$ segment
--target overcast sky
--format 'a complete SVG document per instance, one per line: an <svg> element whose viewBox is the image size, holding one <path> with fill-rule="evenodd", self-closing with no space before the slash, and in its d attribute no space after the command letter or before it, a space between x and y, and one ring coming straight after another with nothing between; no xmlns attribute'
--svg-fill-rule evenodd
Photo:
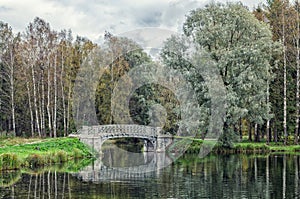
<svg viewBox="0 0 300 199"><path fill-rule="evenodd" d="M13 27L14 31L24 31L27 25L37 16L42 18L49 22L52 28L56 30L65 29L72 29L74 35L78 35L86 37L94 41L99 41L106 29L114 34L118 34L139 28L150 27L156 27L165 28L174 31L179 31L185 18L185 14L189 11L198 7L201 7L211 1L207 0L0 0L0 20L8 23ZM242 2L250 8L264 1L262 0L242 0ZM220 0L220 2L227 2Z"/></svg>

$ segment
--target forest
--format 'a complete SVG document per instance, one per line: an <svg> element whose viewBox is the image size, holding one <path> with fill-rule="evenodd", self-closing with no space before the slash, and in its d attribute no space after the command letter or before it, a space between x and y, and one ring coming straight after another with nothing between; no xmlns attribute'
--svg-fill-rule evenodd
<svg viewBox="0 0 300 199"><path fill-rule="evenodd" d="M203 112L198 130L199 137L203 137L207 131L207 125L210 105L210 101L206 96L207 88L199 72L193 65L182 58L187 52L188 42L198 45L201 52L206 54L216 65L223 80L227 93L226 97L227 105L226 115L224 119L224 133L220 140L224 146L230 146L232 141L244 139L255 142L281 142L286 145L299 143L300 85L300 10L298 1L292 3L286 0L268 0L251 11L241 3L211 3L204 7L190 11L187 15L185 22L182 26L182 35L169 38L160 52L162 63L169 67L180 71L187 79L195 90L200 108ZM0 129L1 135L12 136L37 137L63 137L77 130L74 121L75 116L73 110L74 104L73 91L78 71L86 59L97 49L101 52L101 57L107 57L112 54L118 58L107 65L101 79L97 83L96 100L95 107L99 124L115 124L111 112L111 99L113 90L118 80L137 64L156 62L133 41L123 37L119 37L107 31L103 33L106 48L84 37L78 36L74 37L71 30L53 30L48 22L36 16L23 32L15 32L8 23L0 21ZM158 103L164 106L168 114L164 130L171 133L176 132L177 124L180 119L180 115L176 109L180 105L171 91L159 85L149 84L136 90L130 101L130 113L135 123L145 125L150 123L148 112L153 103ZM136 50L128 52L129 46L134 46Z"/></svg>

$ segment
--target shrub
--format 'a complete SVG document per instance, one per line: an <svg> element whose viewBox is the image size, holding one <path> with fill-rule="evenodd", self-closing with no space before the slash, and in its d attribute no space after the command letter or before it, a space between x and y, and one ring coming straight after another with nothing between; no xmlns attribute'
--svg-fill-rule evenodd
<svg viewBox="0 0 300 199"><path fill-rule="evenodd" d="M25 162L27 162L28 163L30 167L37 167L45 164L45 158L42 156L38 154L32 154L28 156L25 160Z"/></svg>
<svg viewBox="0 0 300 199"><path fill-rule="evenodd" d="M76 148L75 148L73 152L73 155L75 159L76 159L84 157L84 153L80 150Z"/></svg>
<svg viewBox="0 0 300 199"><path fill-rule="evenodd" d="M68 159L68 155L65 151L61 150L60 150L56 152L55 155L55 162L58 163L66 162Z"/></svg>

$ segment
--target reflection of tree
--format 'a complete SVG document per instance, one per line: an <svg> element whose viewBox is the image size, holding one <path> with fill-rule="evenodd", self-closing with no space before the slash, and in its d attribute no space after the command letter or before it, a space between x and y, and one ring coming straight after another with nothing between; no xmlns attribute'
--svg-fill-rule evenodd
<svg viewBox="0 0 300 199"><path fill-rule="evenodd" d="M295 194L296 196L299 190L299 175L298 177L299 173L299 171L298 158L299 160L298 156L294 156L295 173L295 180L294 185L295 183L295 190L294 188L295 192Z"/></svg>
<svg viewBox="0 0 300 199"><path fill-rule="evenodd" d="M184 193L186 198L196 198L200 196L210 198L282 198L284 193L285 198L293 198L300 193L297 187L299 187L299 178L298 174L299 162L299 157L291 155L281 156L259 156L237 155L211 155L204 159L200 159L194 156L186 156L178 160L173 167L169 167L163 174L158 183L166 182L177 182L175 183L163 183L157 190L158 193L175 193L171 196L180 198ZM182 190L181 184L184 183L186 188ZM170 197L170 195L164 195L164 197Z"/></svg>
<svg viewBox="0 0 300 199"><path fill-rule="evenodd" d="M143 180L134 178L128 181L100 182L96 183L90 182L81 183L83 182L67 173L62 173L49 170L41 173L35 173L32 171L31 175L26 174L20 179L21 171L0 173L1 187L7 187L0 190L0 197L9 198L23 196L29 196L29 198L70 198L74 197L79 198L131 198L134 196L141 198L229 198L281 198L284 196L287 198L295 198L299 193L299 156L293 155L268 155L264 156L250 155L211 155L201 159L194 155L187 155L177 160L172 166L166 167L162 170L157 170L154 176L146 177ZM19 180L16 186L11 186ZM118 156L113 156L113 158L121 158Z"/></svg>
<svg viewBox="0 0 300 199"><path fill-rule="evenodd" d="M13 185L20 180L21 176L21 172L18 170L16 171L0 172L0 187L8 187Z"/></svg>
<svg viewBox="0 0 300 199"><path fill-rule="evenodd" d="M283 165L282 178L283 182L282 191L282 198L286 198L286 179L287 181L286 176L286 155L284 155L283 158Z"/></svg>

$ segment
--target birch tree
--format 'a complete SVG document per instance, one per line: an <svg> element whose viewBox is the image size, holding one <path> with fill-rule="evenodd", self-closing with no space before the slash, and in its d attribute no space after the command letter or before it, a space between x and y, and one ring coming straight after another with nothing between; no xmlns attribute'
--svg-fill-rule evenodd
<svg viewBox="0 0 300 199"><path fill-rule="evenodd" d="M300 38L300 29L299 12L300 12L299 8L299 4L298 0L295 2L296 20L296 25L295 23L296 29L296 33L294 37L296 49L296 113L295 118L296 116L295 122L294 144L298 144L299 126L299 107L300 109L299 95L300 89L299 91L300 85L300 48L299 44Z"/></svg>
<svg viewBox="0 0 300 199"><path fill-rule="evenodd" d="M288 136L294 134L294 143L298 143L299 119L299 45L299 17L297 5L297 1L293 6L289 1L283 0L272 0L267 3L266 9L267 24L268 22L273 33L273 41L279 41L282 45L281 52L278 56L278 65L273 72L277 75L271 84L270 91L270 100L273 102L272 111L275 115L273 124L274 138L276 141L278 137L283 137L284 144L288 144ZM276 133L278 131L284 133Z"/></svg>
<svg viewBox="0 0 300 199"><path fill-rule="evenodd" d="M47 73L47 105L48 125L51 136L51 132L54 120L50 117L53 115L50 110L52 87L51 79L53 76L51 66L53 66L56 61L55 58L56 41L57 37L55 32L50 29L50 25L43 20L39 18L35 18L34 22L29 24L24 35L25 50L27 53L24 57L25 62L23 64L27 65L30 69L30 76L31 86L29 86L29 81L27 86L28 90L28 95L30 94L33 99L32 101L33 113L35 120L35 128L39 136L42 136L42 134L46 125L46 121L45 106L45 97L46 87L45 76Z"/></svg>
<svg viewBox="0 0 300 199"><path fill-rule="evenodd" d="M6 94L5 90L7 90L3 87L1 91L3 95L3 96L7 96L9 101L10 107L9 106L10 111L10 115L12 126L12 130L14 135L16 132L16 126L15 105L15 83L16 75L15 77L16 69L16 57L18 46L19 39L19 35L15 36L12 31L12 28L7 24L0 22L0 46L1 44L0 60L3 66L3 68L1 72L2 73L2 77L5 81L7 84L4 86L8 89Z"/></svg>
<svg viewBox="0 0 300 199"><path fill-rule="evenodd" d="M288 138L287 129L287 65L286 48L285 44L286 46L285 27L285 15L284 11L285 11L282 7L282 34L283 52L283 67L284 73L283 94L283 112L284 110L283 116L283 120L284 138L284 143L286 146L287 142L287 136Z"/></svg>

